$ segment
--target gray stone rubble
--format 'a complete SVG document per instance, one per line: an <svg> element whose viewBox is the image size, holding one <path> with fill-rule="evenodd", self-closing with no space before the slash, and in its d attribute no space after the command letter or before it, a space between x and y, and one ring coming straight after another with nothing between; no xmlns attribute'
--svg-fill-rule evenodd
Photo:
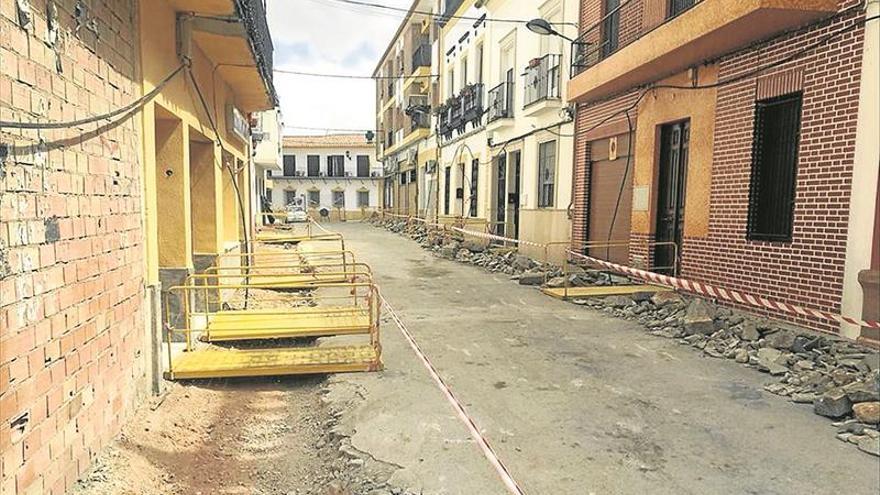
<svg viewBox="0 0 880 495"><path fill-rule="evenodd" d="M682 344L691 346L709 358L730 359L768 374L773 380L764 387L766 391L796 403L811 404L815 413L836 420L837 438L871 455L880 456L880 352L841 338L821 334L716 305L703 299L683 295L670 291L652 294L648 292L599 298L575 299L574 303L642 324L652 335L673 339ZM407 236L444 258L480 266L490 271L509 274L523 285L559 287L567 283L559 266L536 261L510 250L491 248L479 240L455 239L450 232L403 220L373 218L373 224ZM622 282L621 278L594 270L581 270L569 275L568 286L609 285Z"/></svg>

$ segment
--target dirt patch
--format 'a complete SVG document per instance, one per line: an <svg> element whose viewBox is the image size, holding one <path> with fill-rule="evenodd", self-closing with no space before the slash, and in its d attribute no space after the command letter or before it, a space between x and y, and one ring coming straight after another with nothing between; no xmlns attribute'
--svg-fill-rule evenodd
<svg viewBox="0 0 880 495"><path fill-rule="evenodd" d="M185 384L173 384L159 407L144 407L97 460L92 470L79 481L73 493L77 495L170 495L174 494L283 495L365 494L386 487L384 481L391 474L387 467L367 459L360 458L346 446L347 440L328 433L336 423L321 399L324 377L295 377L280 379L250 379L216 380Z"/></svg>

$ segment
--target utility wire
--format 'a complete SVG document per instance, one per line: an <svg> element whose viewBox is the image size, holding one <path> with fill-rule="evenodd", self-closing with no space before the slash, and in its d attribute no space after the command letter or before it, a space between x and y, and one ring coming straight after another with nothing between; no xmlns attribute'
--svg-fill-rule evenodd
<svg viewBox="0 0 880 495"><path fill-rule="evenodd" d="M73 121L59 122L22 122L0 121L0 128L27 129L60 129L76 127L105 120L108 120L120 115L126 115L140 109L159 94L169 82L173 79L185 68L185 64L181 64L158 84L153 90L127 105L114 110L107 113Z"/></svg>
<svg viewBox="0 0 880 495"><path fill-rule="evenodd" d="M304 130L321 131L349 132L354 133L368 132L369 131L376 132L376 129L366 129L344 128L315 127L302 126L292 125L284 125L283 128L288 129Z"/></svg>
<svg viewBox="0 0 880 495"><path fill-rule="evenodd" d="M403 8L379 3L356 0L328 0L333 2L376 9L423 15L433 19L448 20L452 19L478 21L506 23L524 24L529 22L531 19L495 18L484 16L477 17L471 16L445 15L423 10ZM577 25L574 23L550 23L557 25Z"/></svg>
<svg viewBox="0 0 880 495"><path fill-rule="evenodd" d="M273 69L273 72L280 74L295 75L299 76L332 78L347 79L380 80L412 79L440 78L438 74L417 75L403 76L405 75L393 76L381 76L355 75L332 73L321 73L298 71L283 69ZM227 66L232 64L223 64Z"/></svg>

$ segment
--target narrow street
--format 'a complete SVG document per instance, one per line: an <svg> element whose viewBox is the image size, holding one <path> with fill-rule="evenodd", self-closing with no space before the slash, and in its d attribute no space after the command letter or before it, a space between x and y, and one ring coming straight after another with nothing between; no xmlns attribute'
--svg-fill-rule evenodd
<svg viewBox="0 0 880 495"><path fill-rule="evenodd" d="M632 323L546 297L533 288L522 287L502 276L435 257L412 241L366 224L349 223L335 227L373 269L386 297L527 493L543 494L630 493L675 494L730 493L878 493L880 474L877 460L835 439L829 421L812 413L811 405L796 405L762 391L766 376L730 361L704 358L670 340L650 336ZM392 322L384 321L382 339L386 371L378 375L337 375L330 378L330 397L342 413L341 421L356 448L398 467L391 483L418 493L479 494L505 493L502 484Z"/></svg>
<svg viewBox="0 0 880 495"><path fill-rule="evenodd" d="M643 493L668 494L767 494L832 493L873 494L880 488L878 460L836 440L829 421L812 413L810 405L796 405L762 391L766 376L727 360L708 359L671 340L650 336L632 323L544 296L503 276L438 258L404 237L359 222L332 225L373 269L384 294L527 494ZM80 494L369 494L412 493L435 494L504 494L502 483L387 314L382 323L384 372L331 375L324 379L303 377L197 381L175 386L155 411L146 407L78 489Z"/></svg>

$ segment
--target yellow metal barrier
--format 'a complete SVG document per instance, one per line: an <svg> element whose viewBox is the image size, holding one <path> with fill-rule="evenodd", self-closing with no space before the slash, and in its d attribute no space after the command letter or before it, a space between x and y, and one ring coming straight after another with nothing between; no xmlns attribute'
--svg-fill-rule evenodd
<svg viewBox="0 0 880 495"><path fill-rule="evenodd" d="M318 291L306 294L252 298L257 307L246 309L236 308L236 298L221 295L230 291L247 291L251 293L271 287L277 289L296 289L296 284L274 283L226 284L220 283L224 275L205 274L192 277L187 285L173 287L165 294L166 324L169 366L167 376L171 379L273 375L381 370L381 346L379 340L380 309L378 288L370 282L360 282L322 285ZM261 342L285 338L369 334L369 345L283 348L273 346L261 348L231 349L212 346L196 348L194 342L198 336L206 342L241 341ZM184 335L186 350L175 358L172 346L175 335ZM169 315L173 297L183 309L181 317L176 321ZM211 284L197 284L199 280L215 282Z"/></svg>

